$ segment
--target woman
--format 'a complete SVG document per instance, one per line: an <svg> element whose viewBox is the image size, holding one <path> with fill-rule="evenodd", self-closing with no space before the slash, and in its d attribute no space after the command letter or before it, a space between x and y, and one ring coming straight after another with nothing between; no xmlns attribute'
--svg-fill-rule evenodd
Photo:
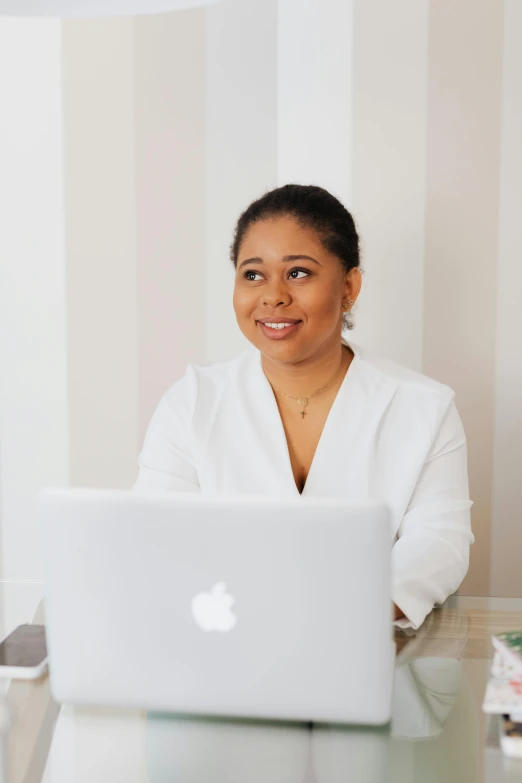
<svg viewBox="0 0 522 783"><path fill-rule="evenodd" d="M139 460L138 491L187 491L209 493L251 493L290 496L309 495L383 499L391 509L395 542L392 553L394 617L400 626L417 628L436 603L443 602L460 584L468 568L471 534L465 437L451 388L386 360L376 359L342 338L341 333L361 288L359 240L352 216L334 196L317 186L287 185L269 192L250 205L239 219L230 253L236 271L233 301L238 325L253 346L234 360L207 366L189 366L184 377L167 390L151 421Z"/></svg>

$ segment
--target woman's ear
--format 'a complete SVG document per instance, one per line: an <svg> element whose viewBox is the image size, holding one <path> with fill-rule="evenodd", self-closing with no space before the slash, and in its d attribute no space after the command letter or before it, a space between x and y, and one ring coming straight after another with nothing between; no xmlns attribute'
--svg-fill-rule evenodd
<svg viewBox="0 0 522 783"><path fill-rule="evenodd" d="M346 274L344 278L343 296L343 300L347 301L350 300L356 301L359 295L362 285L362 276L361 271L358 267L354 267L348 272Z"/></svg>

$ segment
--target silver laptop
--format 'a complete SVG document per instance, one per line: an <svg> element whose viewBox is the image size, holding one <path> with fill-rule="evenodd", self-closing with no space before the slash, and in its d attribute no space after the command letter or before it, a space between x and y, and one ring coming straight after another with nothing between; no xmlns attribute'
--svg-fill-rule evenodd
<svg viewBox="0 0 522 783"><path fill-rule="evenodd" d="M228 499L187 494L147 497L130 492L95 490L47 490L39 498L45 577L45 608L52 694L58 702L89 705L131 707L172 713L369 724L382 724L390 718L393 659L390 577L391 531L386 506L320 498L275 499L246 495Z"/></svg>

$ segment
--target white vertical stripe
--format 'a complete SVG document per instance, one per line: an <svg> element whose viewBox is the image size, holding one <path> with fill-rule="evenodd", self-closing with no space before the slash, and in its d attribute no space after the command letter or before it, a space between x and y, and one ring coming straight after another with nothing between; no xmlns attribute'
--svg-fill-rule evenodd
<svg viewBox="0 0 522 783"><path fill-rule="evenodd" d="M363 241L364 284L356 314L357 326L353 337L368 349L418 370L422 369L423 333L423 273L425 234L424 218L426 177L425 169L428 41L428 0L365 0L355 4L353 40L354 55L353 96L353 210Z"/></svg>
<svg viewBox="0 0 522 783"><path fill-rule="evenodd" d="M229 257L229 249L236 220L251 201L276 185L277 147L277 47L276 34L277 0L227 0L206 10L207 20L206 70L207 78L207 265L206 284L207 300L193 303L207 320L207 359L213 361L233 356L247 344L237 326L232 306L233 270Z"/></svg>
<svg viewBox="0 0 522 783"><path fill-rule="evenodd" d="M500 190L498 275L497 280L497 312L494 453L494 473L491 534L491 591L493 595L520 596L522 592L522 570L520 566L520 516L522 505L522 312L520 301L522 286L522 266L521 259L522 237L522 72L522 4L517 0L505 0Z"/></svg>
<svg viewBox="0 0 522 783"><path fill-rule="evenodd" d="M349 208L351 196L352 46L352 0L279 0L278 39L278 184L296 183L320 185L334 194Z"/></svg>
<svg viewBox="0 0 522 783"><path fill-rule="evenodd" d="M66 484L68 480L67 376L64 241L62 177L61 33L59 21L0 19L0 418L0 462L3 577L37 579L41 576L38 539L33 508L33 495L45 484Z"/></svg>

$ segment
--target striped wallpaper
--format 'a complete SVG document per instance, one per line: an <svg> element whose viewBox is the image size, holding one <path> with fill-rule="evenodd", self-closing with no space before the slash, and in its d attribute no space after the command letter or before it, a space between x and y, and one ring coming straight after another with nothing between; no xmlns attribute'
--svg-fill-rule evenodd
<svg viewBox="0 0 522 783"><path fill-rule="evenodd" d="M224 0L210 7L153 17L94 20L0 20L0 220L0 494L3 578L38 579L41 572L29 503L37 487L51 483L129 487L135 478L136 458L147 423L160 395L190 361L214 361L234 355L245 343L234 322L228 249L238 212L265 190L286 182L318 183L334 192L353 212L362 237L365 276L352 339L370 349L453 385L468 437L475 543L464 593L522 595L518 548L522 494L522 264L522 47L522 2L511 0Z"/></svg>

